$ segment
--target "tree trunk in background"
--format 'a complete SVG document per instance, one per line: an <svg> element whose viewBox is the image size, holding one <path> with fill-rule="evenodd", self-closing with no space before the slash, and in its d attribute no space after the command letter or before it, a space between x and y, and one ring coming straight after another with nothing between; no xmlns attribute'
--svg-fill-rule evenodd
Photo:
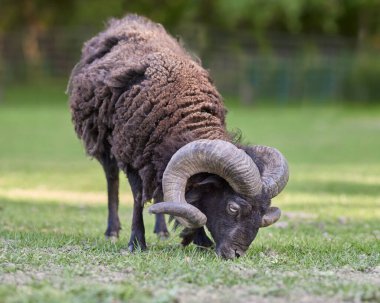
<svg viewBox="0 0 380 303"><path fill-rule="evenodd" d="M370 14L368 14L368 10L366 8L362 8L362 9L359 13L358 18L359 16L358 25L358 45L359 49L362 49L366 47L366 43L368 38L368 29Z"/></svg>
<svg viewBox="0 0 380 303"><path fill-rule="evenodd" d="M22 47L24 55L26 62L26 66L27 70L26 75L28 79L32 79L38 77L42 75L42 57L39 42L43 29L37 17L36 13L36 9L35 5L33 1L24 1L24 9L23 14L27 24L22 43Z"/></svg>
<svg viewBox="0 0 380 303"><path fill-rule="evenodd" d="M25 56L27 63L33 66L38 66L40 63L42 58L38 40L40 35L40 30L36 27L32 26L30 27L29 27L25 33L23 40L22 47L23 45L23 52Z"/></svg>
<svg viewBox="0 0 380 303"><path fill-rule="evenodd" d="M5 74L5 69L3 55L4 50L3 49L4 42L3 39L3 35L0 31L0 104L3 100L4 91L5 84L4 86L5 79L5 77L4 72Z"/></svg>

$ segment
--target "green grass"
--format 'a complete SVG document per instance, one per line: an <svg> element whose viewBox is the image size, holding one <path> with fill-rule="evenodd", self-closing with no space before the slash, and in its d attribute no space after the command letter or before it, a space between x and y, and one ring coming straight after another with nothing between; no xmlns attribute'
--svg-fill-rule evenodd
<svg viewBox="0 0 380 303"><path fill-rule="evenodd" d="M131 194L126 181L122 181L122 200L120 210L123 226L120 240L115 245L102 239L106 223L106 201L104 177L99 165L85 157L82 146L74 134L62 87L58 90L50 88L45 91L39 86L20 89L9 89L4 103L0 105L0 302L203 302L245 302L249 301L272 302L304 301L309 302L336 302L341 300L379 302L380 268L380 108L322 108L314 107L292 108L247 108L231 105L228 120L229 129L240 128L247 142L275 146L287 156L291 170L289 184L281 195L273 200L274 205L281 207L285 216L273 227L262 230L244 258L227 261L219 260L212 251L201 251L193 246L181 248L177 232L167 241L159 241L153 234L153 216L146 215L146 232L149 248L148 252L129 254L126 249L130 230L131 214Z"/></svg>

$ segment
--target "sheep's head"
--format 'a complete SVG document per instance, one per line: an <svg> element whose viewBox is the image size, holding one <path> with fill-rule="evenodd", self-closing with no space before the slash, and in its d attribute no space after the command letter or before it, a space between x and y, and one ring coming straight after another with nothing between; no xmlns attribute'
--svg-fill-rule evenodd
<svg viewBox="0 0 380 303"><path fill-rule="evenodd" d="M262 146L246 147L245 151L228 142L220 140L197 140L186 145L175 153L169 163L164 173L163 182L164 202L153 205L149 211L153 213L165 213L175 216L179 223L189 230L194 230L206 225L215 241L217 254L224 258L233 258L243 255L255 237L260 227L270 226L280 218L280 209L270 206L270 199L278 194L286 185L288 178L288 169L286 161L280 152L273 148ZM203 177L196 178L196 174L202 174ZM192 176L192 180L188 182Z"/></svg>

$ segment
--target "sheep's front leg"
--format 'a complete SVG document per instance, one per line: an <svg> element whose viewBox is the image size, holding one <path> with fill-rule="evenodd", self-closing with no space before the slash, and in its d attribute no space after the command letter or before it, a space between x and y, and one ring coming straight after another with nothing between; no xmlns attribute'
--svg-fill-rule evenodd
<svg viewBox="0 0 380 303"><path fill-rule="evenodd" d="M128 169L127 174L130 185L132 190L134 201L133 215L132 220L131 235L130 240L128 244L128 248L131 253L137 249L145 250L146 248L145 235L145 231L143 219L143 214L142 191L142 182L137 172L132 169Z"/></svg>
<svg viewBox="0 0 380 303"><path fill-rule="evenodd" d="M197 229L196 234L193 240L193 243L198 246L200 247L209 248L207 247L212 247L214 244L209 238L206 233L203 227Z"/></svg>
<svg viewBox="0 0 380 303"><path fill-rule="evenodd" d="M212 247L214 244L208 237L203 227L196 229L192 229L186 228L181 232L180 236L182 239L181 245L186 246L188 245L192 242L196 245L203 248Z"/></svg>

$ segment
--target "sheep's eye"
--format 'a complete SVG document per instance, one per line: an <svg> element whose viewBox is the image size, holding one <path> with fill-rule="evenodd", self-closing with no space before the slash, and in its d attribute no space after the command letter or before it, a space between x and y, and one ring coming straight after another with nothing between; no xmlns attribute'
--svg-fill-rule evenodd
<svg viewBox="0 0 380 303"><path fill-rule="evenodd" d="M240 211L240 207L237 203L231 202L232 203L228 203L227 208L228 213L232 215L236 215Z"/></svg>

